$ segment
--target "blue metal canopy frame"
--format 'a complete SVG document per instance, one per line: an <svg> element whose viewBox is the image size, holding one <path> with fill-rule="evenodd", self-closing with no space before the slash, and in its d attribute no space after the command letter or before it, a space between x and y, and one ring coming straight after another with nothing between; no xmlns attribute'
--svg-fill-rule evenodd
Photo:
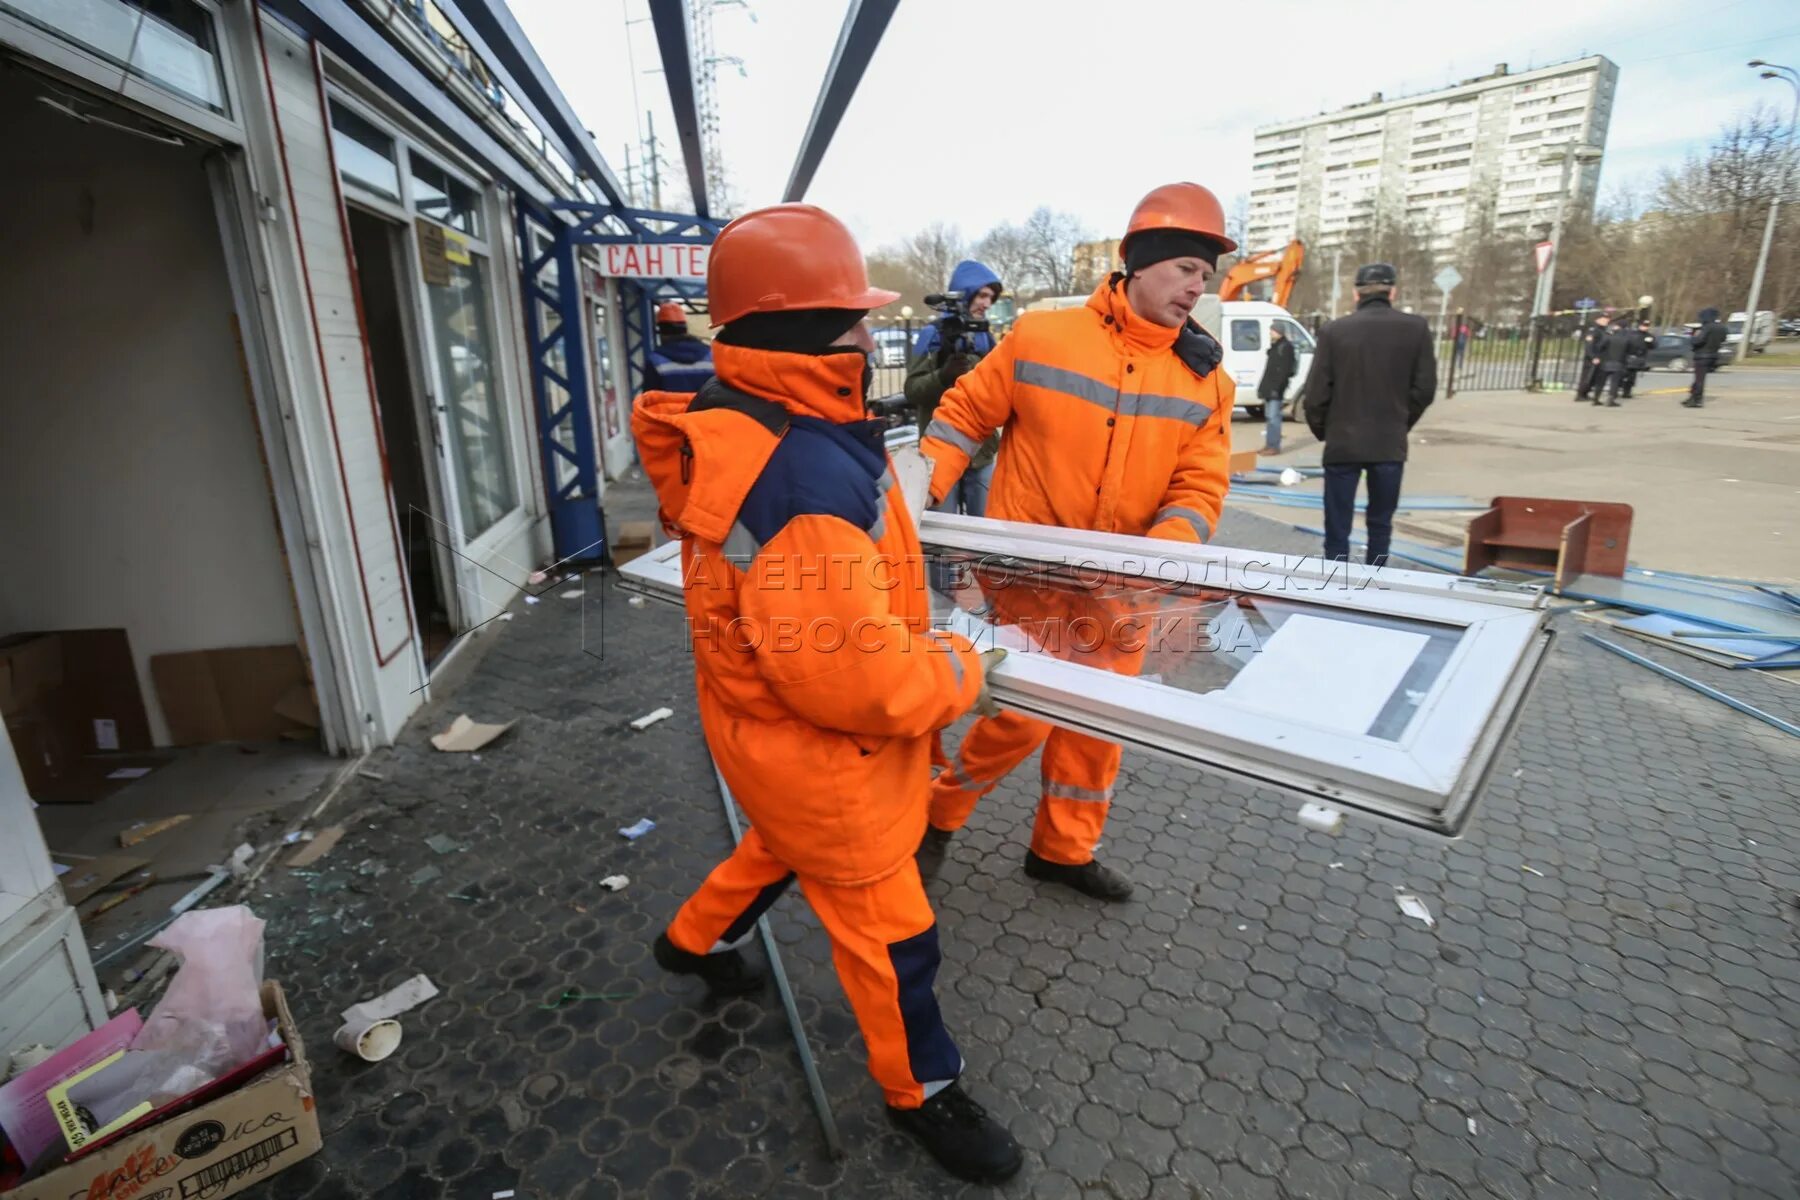
<svg viewBox="0 0 1800 1200"><path fill-rule="evenodd" d="M586 301L577 252L579 245L665 243L710 244L722 223L694 215L616 208L589 201L554 201L544 207L519 198L517 209L522 284L534 399L539 423L540 450L556 556L561 561L606 561L607 553L583 311ZM662 297L704 298L704 283L685 279L621 279L621 304L631 391L641 391L654 328L653 307Z"/></svg>
<svg viewBox="0 0 1800 1200"><path fill-rule="evenodd" d="M710 216L694 71L688 37L690 26L688 0L649 0L649 8L658 43L695 211L702 217Z"/></svg>

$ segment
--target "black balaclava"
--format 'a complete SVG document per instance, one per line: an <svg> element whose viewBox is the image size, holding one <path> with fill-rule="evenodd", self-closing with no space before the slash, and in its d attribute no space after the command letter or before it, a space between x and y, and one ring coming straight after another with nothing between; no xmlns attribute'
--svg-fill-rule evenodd
<svg viewBox="0 0 1800 1200"><path fill-rule="evenodd" d="M820 354L834 348L831 344L855 326L867 313L862 310L830 309L810 309L794 311L750 313L727 324L718 333L717 340L726 344L767 351L808 354Z"/></svg>
<svg viewBox="0 0 1800 1200"><path fill-rule="evenodd" d="M866 316L866 310L812 309L806 310L747 314L721 328L715 340L724 344L767 351L815 355L854 353L862 356L862 393L866 401L873 381L873 363L866 351L856 346L836 346L832 345Z"/></svg>
<svg viewBox="0 0 1800 1200"><path fill-rule="evenodd" d="M1699 314L1699 318L1702 323L1707 323L1716 322L1719 318L1720 314L1718 309L1709 307L1701 310Z"/></svg>
<svg viewBox="0 0 1800 1200"><path fill-rule="evenodd" d="M1134 274L1159 262L1178 257L1199 257L1216 269L1217 261L1223 249L1220 243L1202 234L1182 229L1149 229L1131 235L1124 249L1124 257L1127 275Z"/></svg>

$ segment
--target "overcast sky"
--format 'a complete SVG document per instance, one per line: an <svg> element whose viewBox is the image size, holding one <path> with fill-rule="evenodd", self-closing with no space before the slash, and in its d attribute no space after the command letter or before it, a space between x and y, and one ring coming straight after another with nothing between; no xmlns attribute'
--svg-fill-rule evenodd
<svg viewBox="0 0 1800 1200"><path fill-rule="evenodd" d="M845 218L870 250L939 219L973 236L1044 204L1075 213L1097 234L1116 234L1137 197L1156 184L1185 177L1210 186L1226 201L1250 187L1252 131L1258 126L1334 108L1381 91L1390 97L1438 88L1507 63L1515 71L1598 52L1620 64L1620 85L1607 142L1602 191L1654 180L1657 170L1702 147L1721 123L1760 99L1787 112L1793 93L1743 65L1754 57L1800 66L1800 9L1787 0L1658 0L1597 4L1534 0L1462 9L1438 0L1373 0L1358 4L1272 0L1250 7L1184 0L1036 0L1002 3L908 0L901 4L806 197ZM847 7L840 0L729 0L714 13L716 54L742 58L745 72L719 64L722 140L732 185L750 206L779 202ZM673 134L673 120L645 0L510 0L514 13L617 173L649 110L660 135ZM680 149L670 141L666 161L681 176Z"/></svg>

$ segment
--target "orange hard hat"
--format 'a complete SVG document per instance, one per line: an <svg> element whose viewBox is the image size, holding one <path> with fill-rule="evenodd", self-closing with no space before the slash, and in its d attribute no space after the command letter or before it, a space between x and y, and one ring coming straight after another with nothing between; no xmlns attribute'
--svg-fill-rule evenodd
<svg viewBox="0 0 1800 1200"><path fill-rule="evenodd" d="M870 286L864 258L847 226L817 206L789 203L756 210L734 220L721 231L711 247L706 285L712 325L724 325L752 313L824 309L870 310L900 298L898 293Z"/></svg>
<svg viewBox="0 0 1800 1200"><path fill-rule="evenodd" d="M677 324L686 326L686 310L680 303L671 301L662 304L656 309L655 320L657 324Z"/></svg>
<svg viewBox="0 0 1800 1200"><path fill-rule="evenodd" d="M1157 187L1142 198L1132 213L1125 237L1127 241L1134 233L1155 229L1171 229L1195 232L1217 241L1227 253L1237 250L1237 243L1226 235L1224 210L1215 194L1205 187L1191 182L1178 182Z"/></svg>

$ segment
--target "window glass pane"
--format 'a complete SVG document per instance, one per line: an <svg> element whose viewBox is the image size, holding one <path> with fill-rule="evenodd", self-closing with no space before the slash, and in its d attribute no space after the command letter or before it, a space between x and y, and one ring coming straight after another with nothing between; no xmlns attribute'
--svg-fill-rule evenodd
<svg viewBox="0 0 1800 1200"><path fill-rule="evenodd" d="M1221 691L1241 706L1326 729L1392 741L1400 740L1464 634L1463 626L1357 611L1290 596L1231 591L1198 583L1167 584L1092 568L1052 568L1038 562L928 550L935 616L944 617L956 606L992 627L1011 627L1037 650L1058 659L1144 679L1193 694Z"/></svg>
<svg viewBox="0 0 1800 1200"><path fill-rule="evenodd" d="M457 181L416 151L410 155L414 207L418 213L473 237L480 237L478 194L474 190Z"/></svg>
<svg viewBox="0 0 1800 1200"><path fill-rule="evenodd" d="M1314 344L1311 335L1302 327L1291 321L1279 319L1273 323L1274 327L1280 330L1286 338L1292 342L1299 353L1304 353L1312 351Z"/></svg>
<svg viewBox="0 0 1800 1200"><path fill-rule="evenodd" d="M625 430L619 395L615 385L613 350L610 338L610 315L604 298L594 297L592 307L593 335L594 339L595 390L599 397L604 429L603 437L608 440L620 436Z"/></svg>
<svg viewBox="0 0 1800 1200"><path fill-rule="evenodd" d="M1260 323L1253 319L1234 319L1231 323L1230 339L1232 349L1236 351L1254 351L1262 348Z"/></svg>
<svg viewBox="0 0 1800 1200"><path fill-rule="evenodd" d="M339 173L343 178L379 194L399 200L399 174L395 159L395 141L372 124L350 110L332 101L330 108L333 131L333 147Z"/></svg>
<svg viewBox="0 0 1800 1200"><path fill-rule="evenodd" d="M428 287L444 404L459 483L460 505L465 540L475 538L518 505L507 446L504 413L495 390L485 259L471 255L469 264L448 262L449 284Z"/></svg>
<svg viewBox="0 0 1800 1200"><path fill-rule="evenodd" d="M30 23L78 45L145 80L223 116L228 112L211 14L189 0L0 0L0 10L10 11Z"/></svg>

